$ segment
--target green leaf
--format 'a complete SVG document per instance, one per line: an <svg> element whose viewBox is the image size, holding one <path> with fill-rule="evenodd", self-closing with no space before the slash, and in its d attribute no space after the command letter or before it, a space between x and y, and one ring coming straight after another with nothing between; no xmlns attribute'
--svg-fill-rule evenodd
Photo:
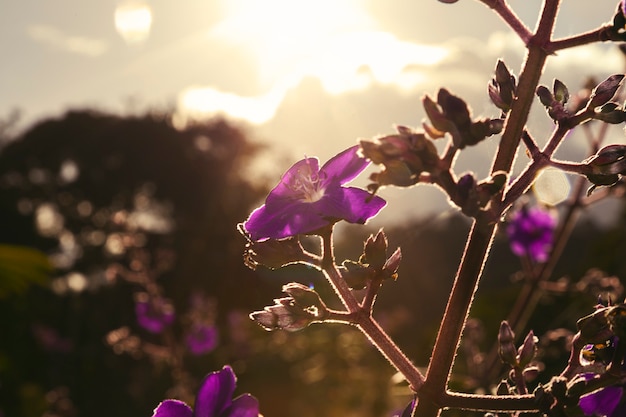
<svg viewBox="0 0 626 417"><path fill-rule="evenodd" d="M6 296L23 292L29 288L32 284L45 285L48 281L53 268L46 255L35 249L28 247L21 246L0 244L0 298L8 297Z"/></svg>

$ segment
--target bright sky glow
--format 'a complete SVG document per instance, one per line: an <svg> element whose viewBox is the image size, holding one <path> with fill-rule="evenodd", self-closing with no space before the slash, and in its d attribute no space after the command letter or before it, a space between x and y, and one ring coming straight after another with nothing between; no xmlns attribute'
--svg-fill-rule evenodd
<svg viewBox="0 0 626 417"><path fill-rule="evenodd" d="M257 57L262 83L271 85L291 72L298 63L319 54L320 47L324 47L336 36L358 30L370 30L375 28L374 20L366 14L357 1L353 0L234 0L221 0L225 18L212 31L212 35L248 49Z"/></svg>
<svg viewBox="0 0 626 417"><path fill-rule="evenodd" d="M437 64L448 54L446 48L414 44L398 40L393 34L376 30L375 22L356 1L312 0L223 0L225 19L211 31L211 36L245 49L257 59L259 88L268 92L256 97L242 97L233 93L220 91L212 87L192 87L181 93L178 100L182 112L194 115L222 114L260 124L271 119L287 91L298 84L307 76L319 79L327 93L338 94L355 90L363 90L374 84L393 85L406 91L423 82L424 76L418 68Z"/></svg>
<svg viewBox="0 0 626 417"><path fill-rule="evenodd" d="M147 4L134 2L126 2L117 6L114 13L114 21L116 30L125 41L130 44L136 44L145 41L149 36L152 23L152 13L151 9Z"/></svg>

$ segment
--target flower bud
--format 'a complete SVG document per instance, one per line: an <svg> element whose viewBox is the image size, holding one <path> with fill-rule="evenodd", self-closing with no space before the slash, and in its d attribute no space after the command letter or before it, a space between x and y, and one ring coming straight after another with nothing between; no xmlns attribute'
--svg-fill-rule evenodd
<svg viewBox="0 0 626 417"><path fill-rule="evenodd" d="M513 331L507 321L502 321L498 335L499 349L499 355L503 362L511 366L518 366L517 357L517 350L514 343L514 335Z"/></svg>
<svg viewBox="0 0 626 417"><path fill-rule="evenodd" d="M366 241L364 247L364 251L362 256L361 263L367 264L372 268L376 270L380 270L386 262L387 239L382 229L375 235L377 236L370 235Z"/></svg>
<svg viewBox="0 0 626 417"><path fill-rule="evenodd" d="M612 337L613 335L609 327L606 316L608 307L603 307L584 317L583 317L577 321L577 327L580 333L581 339L584 343L603 343Z"/></svg>
<svg viewBox="0 0 626 417"><path fill-rule="evenodd" d="M626 121L626 112L618 103L612 102L608 102L600 107L600 109L594 113L593 118L597 120L603 121L610 124L619 124Z"/></svg>
<svg viewBox="0 0 626 417"><path fill-rule="evenodd" d="M542 85L541 85L536 88L536 93L540 100L543 105L547 107L550 107L555 100L553 95L549 90L548 88Z"/></svg>
<svg viewBox="0 0 626 417"><path fill-rule="evenodd" d="M423 107L430 121L436 130L442 132L446 132L450 131L452 127L452 123L448 120L441 110L438 104L433 101L429 95L425 95L422 100Z"/></svg>
<svg viewBox="0 0 626 417"><path fill-rule="evenodd" d="M328 315L328 310L315 291L296 283L290 283L283 287L283 290L293 296L276 299L274 305L265 307L264 310L251 313L249 317L263 327L268 331L277 330L297 331L302 329L314 322L323 321Z"/></svg>
<svg viewBox="0 0 626 417"><path fill-rule="evenodd" d="M520 367L524 368L531 363L535 356L537 351L536 342L537 344L538 340L531 329L527 335L522 345L518 351L518 362Z"/></svg>
<svg viewBox="0 0 626 417"><path fill-rule="evenodd" d="M380 172L370 174L370 179L375 182L368 188L375 189L382 185L410 186L419 182L419 176L423 171L430 172L437 171L439 164L439 157L435 145L423 133L414 131L407 127L397 126L398 134L389 135L370 140L360 140L362 154L374 163L383 165L384 169Z"/></svg>
<svg viewBox="0 0 626 417"><path fill-rule="evenodd" d="M586 165L594 169L593 173L604 174L614 174L621 173L623 167L620 163L626 161L626 145L613 144L606 146L599 150L596 154L584 161Z"/></svg>
<svg viewBox="0 0 626 417"><path fill-rule="evenodd" d="M499 97L501 100L507 107L506 109L499 107L503 110L508 111L513 102L513 98L516 93L516 81L514 76L510 72L506 65L502 60L498 60L495 71L495 81L499 87Z"/></svg>
<svg viewBox="0 0 626 417"><path fill-rule="evenodd" d="M325 304L321 299L318 293L314 290L306 286L299 283L292 282L283 286L282 290L294 300L295 305L305 310L320 319L326 317L328 310Z"/></svg>
<svg viewBox="0 0 626 417"><path fill-rule="evenodd" d="M383 266L383 271L387 274L389 278L396 279L397 277L397 272L400 263L402 259L401 249L397 248L392 255L388 258Z"/></svg>
<svg viewBox="0 0 626 417"><path fill-rule="evenodd" d="M610 76L593 89L587 107L592 109L605 104L611 100L616 93L620 86L624 77L624 74L615 74Z"/></svg>
<svg viewBox="0 0 626 417"><path fill-rule="evenodd" d="M569 93L567 88L564 83L557 79L555 79L553 85L553 89L554 99L560 103L562 104L566 104L568 102L569 98Z"/></svg>
<svg viewBox="0 0 626 417"><path fill-rule="evenodd" d="M342 276L351 289L358 290L365 288L368 282L373 278L375 271L368 266L360 263L349 260L345 260L342 264L341 270Z"/></svg>

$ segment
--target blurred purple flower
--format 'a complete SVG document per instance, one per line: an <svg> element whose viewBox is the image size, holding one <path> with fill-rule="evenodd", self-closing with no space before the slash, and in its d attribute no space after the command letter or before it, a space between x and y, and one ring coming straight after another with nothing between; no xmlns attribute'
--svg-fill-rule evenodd
<svg viewBox="0 0 626 417"><path fill-rule="evenodd" d="M138 295L135 301L135 312L138 324L146 330L152 333L160 333L168 326L172 324L175 318L174 308L170 302L160 297L154 298L150 298L147 294L143 293Z"/></svg>
<svg viewBox="0 0 626 417"><path fill-rule="evenodd" d="M546 261L553 244L553 236L556 225L556 219L550 212L539 207L535 207L529 208L525 206L512 215L506 230L509 238L510 245L512 252L518 256L528 255L532 261L542 262Z"/></svg>
<svg viewBox="0 0 626 417"><path fill-rule="evenodd" d="M619 404L623 394L623 388L616 386L607 386L607 387L597 390L581 397L579 401L579 406L586 416L619 417L623 417L626 410L626 406L623 404ZM592 379L594 374L585 374L584 376L586 380Z"/></svg>
<svg viewBox="0 0 626 417"><path fill-rule="evenodd" d="M234 399L231 399L236 386L236 377L232 369L228 366L224 366L222 370L211 373L204 379L197 393L194 410L182 401L170 399L160 403L154 411L152 417L258 417L259 413L258 400L249 394L244 394Z"/></svg>
<svg viewBox="0 0 626 417"><path fill-rule="evenodd" d="M195 355L201 355L209 352L215 349L218 343L218 333L216 327L214 326L203 324L193 324L185 338L186 346L191 353Z"/></svg>
<svg viewBox="0 0 626 417"><path fill-rule="evenodd" d="M330 159L320 170L318 158L306 158L295 163L283 176L280 182L269 194L264 205L253 211L243 225L253 241L283 238L311 232L342 219L352 223L364 223L379 212L386 204L385 200L362 189L343 186L363 171L371 163L357 154L359 146L353 146Z"/></svg>

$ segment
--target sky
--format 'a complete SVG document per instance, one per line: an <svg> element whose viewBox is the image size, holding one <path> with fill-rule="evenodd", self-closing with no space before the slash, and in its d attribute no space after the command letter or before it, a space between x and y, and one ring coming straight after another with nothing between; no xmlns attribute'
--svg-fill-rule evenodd
<svg viewBox="0 0 626 417"><path fill-rule="evenodd" d="M395 124L419 127L425 117L420 102L424 94L434 95L441 86L466 99L476 116L497 116L497 111L488 101L486 88L497 59L501 57L515 74L520 70L524 52L522 45L493 12L477 0L463 0L451 5L432 0L98 0L0 0L0 119L15 109L21 110L21 127L43 118L61 116L67 109L89 107L112 112L141 112L147 109L175 109L175 122L181 125L194 118L222 115L245 125L254 140L270 145L268 157L260 161L261 177L277 180L280 174L270 168L284 168L304 155L326 159L361 139L392 133ZM624 70L624 60L617 48L602 44L571 49L550 58L542 83L550 85L555 76L575 91L589 74L599 79ZM612 19L617 2L613 0L563 1L554 36L558 38L593 29ZM459 172L471 169L485 175L489 162L498 143L493 139L467 151L459 161ZM541 4L540 0L510 0L510 5L529 27L533 29ZM445 198L428 186L417 196L422 211L435 210ZM551 121L539 114L529 127L538 140L550 133ZM585 149L573 147L567 156L582 157ZM401 204L407 215L416 211L413 197L412 204ZM402 199L396 190L390 190L387 199ZM611 142L624 141L621 130Z"/></svg>

